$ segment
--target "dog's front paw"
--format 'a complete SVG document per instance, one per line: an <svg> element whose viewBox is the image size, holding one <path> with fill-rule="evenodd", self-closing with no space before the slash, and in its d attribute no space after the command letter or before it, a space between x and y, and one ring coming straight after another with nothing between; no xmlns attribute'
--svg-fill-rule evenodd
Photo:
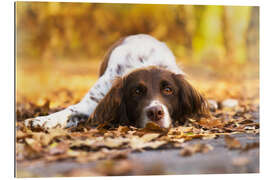
<svg viewBox="0 0 270 180"><path fill-rule="evenodd" d="M31 119L26 119L24 123L26 127L27 127L33 130L46 130L56 128L64 128L66 124L62 120L55 118L54 118L47 116L39 116L41 117L29 118Z"/></svg>
<svg viewBox="0 0 270 180"><path fill-rule="evenodd" d="M66 109L66 110L61 111L47 116L43 116L27 119L24 121L25 126L33 130L47 130L55 128L63 128L76 127L80 122L84 122L88 119L88 115L82 114L72 114L72 112Z"/></svg>
<svg viewBox="0 0 270 180"><path fill-rule="evenodd" d="M67 126L68 120L70 116L70 113L68 113L65 111L61 111L47 116L41 116L33 118L27 119L24 121L25 126L33 130L46 130L56 128L64 128Z"/></svg>
<svg viewBox="0 0 270 180"><path fill-rule="evenodd" d="M48 122L50 118L47 117L49 116L43 116L39 117L31 118L25 120L24 123L27 128L34 130L43 130L48 129L45 126L46 122Z"/></svg>

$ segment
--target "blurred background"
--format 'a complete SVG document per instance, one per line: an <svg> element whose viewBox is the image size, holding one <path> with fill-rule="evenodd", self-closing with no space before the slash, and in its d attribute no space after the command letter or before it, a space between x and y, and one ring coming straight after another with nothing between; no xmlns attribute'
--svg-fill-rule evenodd
<svg viewBox="0 0 270 180"><path fill-rule="evenodd" d="M259 97L258 91L259 81L259 7L194 5L158 5L136 4L116 4L41 2L16 2L16 58L17 62L16 69L17 101L30 101L41 105L47 99L51 100L51 107L65 106L78 101L88 90L98 78L97 74L99 65L104 55L110 46L121 37L133 34L144 33L149 34L166 43L175 55L178 62L182 64L184 69L191 77L191 81L202 90L206 92L207 97L218 99L226 97L242 98L249 97Z"/></svg>
<svg viewBox="0 0 270 180"><path fill-rule="evenodd" d="M165 41L179 59L187 61L231 61L237 63L243 63L246 61L258 61L259 7L208 6L176 5L156 5L110 4L72 3L66 3L52 2L48 3L30 2L17 2L16 9L17 14L16 18L18 57L30 59L41 60L49 58L84 58L89 59L103 56L105 52L115 41L124 36L140 33L144 33L149 34L163 41Z"/></svg>

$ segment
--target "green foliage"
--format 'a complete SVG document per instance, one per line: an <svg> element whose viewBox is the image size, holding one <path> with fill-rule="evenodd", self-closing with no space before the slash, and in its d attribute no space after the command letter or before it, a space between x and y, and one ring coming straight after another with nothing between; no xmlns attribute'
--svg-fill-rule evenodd
<svg viewBox="0 0 270 180"><path fill-rule="evenodd" d="M75 58L89 59L103 56L105 52L110 46L121 37L133 34L146 33L166 42L176 55L178 59L194 62L191 60L202 61L231 61L241 63L248 59L258 59L258 24L251 26L251 22L258 21L258 17L249 15L255 10L255 14L258 14L258 7L211 6L173 5L122 4L79 3L45 2L16 2L16 22L17 58L34 59ZM253 41L247 41L249 36L254 36ZM247 58L249 51L253 52L252 57Z"/></svg>

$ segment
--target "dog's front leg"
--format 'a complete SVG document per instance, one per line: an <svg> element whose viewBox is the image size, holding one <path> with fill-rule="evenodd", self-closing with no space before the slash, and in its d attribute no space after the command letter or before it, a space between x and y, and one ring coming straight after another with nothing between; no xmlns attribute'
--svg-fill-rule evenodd
<svg viewBox="0 0 270 180"><path fill-rule="evenodd" d="M103 98L107 93L111 87L112 83L111 78L105 77L107 76L105 73L104 75L100 77L93 87L90 90L78 104L72 105L61 111L51 114L47 116L41 116L33 118L27 119L25 121L25 125L30 128L33 129L40 129L44 130L48 129L57 128L57 127L62 128L74 127L78 125L78 123L82 122L88 119L88 117L92 114L95 109L97 105Z"/></svg>

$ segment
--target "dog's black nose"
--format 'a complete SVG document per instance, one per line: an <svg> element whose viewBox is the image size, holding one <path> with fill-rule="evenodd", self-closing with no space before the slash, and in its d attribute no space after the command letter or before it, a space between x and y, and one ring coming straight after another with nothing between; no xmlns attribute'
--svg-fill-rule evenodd
<svg viewBox="0 0 270 180"><path fill-rule="evenodd" d="M146 113L148 118L152 121L158 121L164 117L164 112L162 106L158 105L154 106L153 106L147 109Z"/></svg>

